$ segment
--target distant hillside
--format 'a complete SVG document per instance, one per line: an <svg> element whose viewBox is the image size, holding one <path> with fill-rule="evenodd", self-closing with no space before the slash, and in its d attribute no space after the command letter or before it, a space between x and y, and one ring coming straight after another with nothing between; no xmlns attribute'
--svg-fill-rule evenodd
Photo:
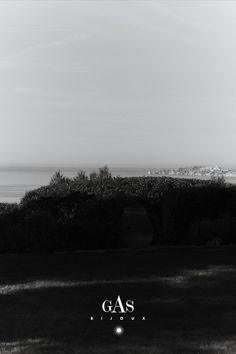
<svg viewBox="0 0 236 354"><path fill-rule="evenodd" d="M200 176L204 176L208 177L217 176L232 177L236 177L236 172L226 169L221 168L223 167L216 166L212 167L198 166L194 166L192 167L182 167L175 169L158 169L154 171L148 171L148 175L172 175L191 176L195 177Z"/></svg>

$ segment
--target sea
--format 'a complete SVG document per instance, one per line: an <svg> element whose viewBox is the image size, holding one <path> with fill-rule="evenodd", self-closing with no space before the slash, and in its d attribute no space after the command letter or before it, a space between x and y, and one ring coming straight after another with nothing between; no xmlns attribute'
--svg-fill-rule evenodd
<svg viewBox="0 0 236 354"><path fill-rule="evenodd" d="M52 176L59 168L49 167L0 167L0 202L15 203L19 203L21 199L25 194L26 192L31 190L36 189L42 186L48 185ZM148 176L148 168L109 168L113 176L127 177L131 177ZM88 175L94 171L98 171L98 168L61 168L60 170L62 174L68 177L75 177L80 170L84 170ZM236 185L236 178L227 178L225 181ZM186 178L186 176L177 175L177 176L174 175L171 177ZM203 177L200 179L208 179L210 178Z"/></svg>

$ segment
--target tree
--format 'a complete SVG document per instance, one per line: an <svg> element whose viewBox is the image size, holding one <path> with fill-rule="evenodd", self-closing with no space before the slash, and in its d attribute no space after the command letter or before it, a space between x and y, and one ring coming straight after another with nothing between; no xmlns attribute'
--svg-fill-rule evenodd
<svg viewBox="0 0 236 354"><path fill-rule="evenodd" d="M99 168L99 171L97 172L93 171L90 175L90 180L93 181L102 181L110 179L112 179L112 175L107 166L106 166Z"/></svg>
<svg viewBox="0 0 236 354"><path fill-rule="evenodd" d="M110 173L108 166L107 168L106 164L104 167L100 168L99 169L99 178L102 180L107 179L111 179L112 177L111 171Z"/></svg>
<svg viewBox="0 0 236 354"><path fill-rule="evenodd" d="M55 172L53 176L52 176L50 181L50 185L60 184L62 183L66 183L68 180L69 179L65 177L60 171L61 170L59 170Z"/></svg>
<svg viewBox="0 0 236 354"><path fill-rule="evenodd" d="M225 176L222 174L213 174L211 177L211 181L212 181L217 184L224 186L226 182Z"/></svg>
<svg viewBox="0 0 236 354"><path fill-rule="evenodd" d="M77 182L84 182L88 180L88 176L87 178L86 173L84 170L80 170L77 174L75 178L73 179Z"/></svg>
<svg viewBox="0 0 236 354"><path fill-rule="evenodd" d="M94 170L92 173L90 173L89 177L90 181L96 181L98 178L98 172L97 174Z"/></svg>

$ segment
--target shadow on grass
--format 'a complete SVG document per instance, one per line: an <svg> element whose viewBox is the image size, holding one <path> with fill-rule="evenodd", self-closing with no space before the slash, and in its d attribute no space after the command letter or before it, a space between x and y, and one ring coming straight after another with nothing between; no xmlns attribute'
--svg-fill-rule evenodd
<svg viewBox="0 0 236 354"><path fill-rule="evenodd" d="M61 255L1 257L0 308L0 353L41 353L145 353L236 353L236 252L224 250L210 251L212 250L165 250L152 253L117 254L83 255ZM115 336L113 332L114 326L121 322L113 315L113 321L104 318L102 322L99 318L102 313L101 304L104 299L115 299L119 293L123 299L134 299L136 320L132 321L126 316L122 322L125 331L122 337ZM14 266L17 271L17 277L13 275ZM142 314L146 317L145 321L140 321ZM90 315L94 315L94 321L90 321Z"/></svg>

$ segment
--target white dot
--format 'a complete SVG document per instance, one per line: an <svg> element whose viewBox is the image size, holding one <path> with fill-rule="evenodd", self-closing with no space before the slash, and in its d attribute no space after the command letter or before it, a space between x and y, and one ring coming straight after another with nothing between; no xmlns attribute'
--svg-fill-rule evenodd
<svg viewBox="0 0 236 354"><path fill-rule="evenodd" d="M122 335L124 331L123 327L121 326L116 326L114 329L114 333L119 336L120 335Z"/></svg>

